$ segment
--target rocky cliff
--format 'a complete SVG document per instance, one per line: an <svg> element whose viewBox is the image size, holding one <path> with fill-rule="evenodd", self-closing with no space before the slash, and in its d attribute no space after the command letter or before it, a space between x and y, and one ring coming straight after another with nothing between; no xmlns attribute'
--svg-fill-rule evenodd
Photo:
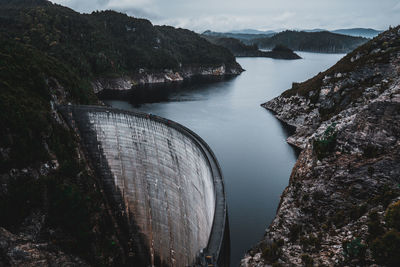
<svg viewBox="0 0 400 267"><path fill-rule="evenodd" d="M239 75L244 70L236 67L226 67L225 63L223 65L212 67L186 67L175 71L171 69L166 69L160 72L156 72L143 69L138 70L137 73L114 78L106 77L98 77L92 80L91 84L96 94L104 90L126 91L142 85L151 85L168 83L181 82L185 80L189 80L194 77L208 78Z"/></svg>
<svg viewBox="0 0 400 267"><path fill-rule="evenodd" d="M400 26L385 32L346 56L335 65L326 71L305 82L297 84L280 96L262 105L275 113L278 119L296 128L295 133L288 138L288 142L303 149L293 169L288 187L283 192L276 217L266 231L264 238L255 248L251 249L242 261L242 266L314 266L361 266L366 265L399 266L400 262L400 92Z"/></svg>

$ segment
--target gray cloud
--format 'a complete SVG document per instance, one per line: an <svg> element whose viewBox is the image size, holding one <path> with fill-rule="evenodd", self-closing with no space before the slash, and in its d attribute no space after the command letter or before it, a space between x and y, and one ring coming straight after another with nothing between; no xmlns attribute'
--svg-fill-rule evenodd
<svg viewBox="0 0 400 267"><path fill-rule="evenodd" d="M147 11L146 9L135 8L131 7L126 7L128 8L116 8L116 10L121 11L119 12L125 13L131 16L139 18L145 18L151 20L152 22L157 21L164 18L154 13L151 13L151 11ZM111 9L113 9L112 7Z"/></svg>
<svg viewBox="0 0 400 267"><path fill-rule="evenodd" d="M297 29L325 28L329 29L359 27L369 27L379 29L385 29L390 25L400 24L400 2L396 0L377 1L373 0L309 0L305 1L291 0L208 0L197 1L183 0L87 0L52 0L52 1L72 8L80 12L90 12L96 10L112 9L123 12L133 16L147 18L155 24L165 24L194 30L199 32L209 29L217 31L225 31L248 28L270 30L286 28Z"/></svg>

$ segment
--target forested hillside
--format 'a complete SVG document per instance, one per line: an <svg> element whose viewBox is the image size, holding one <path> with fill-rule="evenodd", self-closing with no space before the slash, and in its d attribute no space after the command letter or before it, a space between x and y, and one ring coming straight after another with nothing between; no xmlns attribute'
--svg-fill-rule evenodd
<svg viewBox="0 0 400 267"><path fill-rule="evenodd" d="M82 75L110 75L124 73L129 73L141 68L156 70L167 68L175 69L191 65L214 66L223 64L237 66L234 58L226 49L211 44L192 31L163 26L162 27L154 26L147 20L133 18L126 15L112 11L96 12L89 15L82 15L68 8L52 4L45 0L15 0L7 3L0 3L0 31L8 38L13 39L25 45L32 45L49 55L57 58L68 64Z"/></svg>
<svg viewBox="0 0 400 267"><path fill-rule="evenodd" d="M277 45L283 45L295 51L321 52L330 53L348 53L369 40L365 38L349 36L327 32L307 32L285 31L268 38L253 39L251 42L258 45L261 48L270 49Z"/></svg>
<svg viewBox="0 0 400 267"><path fill-rule="evenodd" d="M229 38L208 36L202 35L205 38L211 42L217 45L222 46L226 48L233 54L237 57L265 57L279 59L298 59L302 58L291 50L281 45L278 45L273 48L272 51L263 51L259 50L257 45L253 44L254 45L247 45L237 39L233 38Z"/></svg>

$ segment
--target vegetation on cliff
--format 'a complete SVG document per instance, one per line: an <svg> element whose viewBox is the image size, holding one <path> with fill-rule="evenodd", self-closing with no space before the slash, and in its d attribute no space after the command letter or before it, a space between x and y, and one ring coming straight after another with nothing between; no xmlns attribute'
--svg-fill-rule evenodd
<svg viewBox="0 0 400 267"><path fill-rule="evenodd" d="M343 86L345 93L335 92L335 97L328 98L334 103L321 105L319 109L321 116L325 119L329 118L337 114L349 105L353 101L362 95L366 89L380 81L380 92L383 92L389 85L389 80L384 77L382 71L385 71L385 69L373 71L374 66L382 67L386 64L390 64L393 58L400 50L400 38L389 38L383 36L383 38L376 38L359 47L352 52L348 54L336 64L327 70L302 83L293 83L292 87L281 95L287 97L298 95L310 100L311 103L317 103L324 93L324 89L327 85L343 80L346 74L352 72L352 76L347 78L346 82ZM386 34L397 34L395 29ZM365 75L361 75L367 70L371 70Z"/></svg>
<svg viewBox="0 0 400 267"><path fill-rule="evenodd" d="M0 34L0 126L0 213L5 216L0 216L1 240L6 241L0 246L1 262L7 265L32 264L37 261L47 261L55 264L67 261L74 262L74 258L64 259L56 255L52 255L52 251L61 249L64 253L77 255L89 262L103 264L121 257L120 247L114 246L116 231L107 210L105 200L99 189L100 185L88 167L87 163L78 151L78 143L75 136L61 121L52 106L57 102L61 104L69 102L86 104L97 103L88 83L73 72L65 65L35 48L7 38ZM38 250L22 257L15 257L11 252L25 246L25 250L30 249L35 250L35 244L41 244ZM9 238L4 229L18 235L19 241Z"/></svg>
<svg viewBox="0 0 400 267"><path fill-rule="evenodd" d="M274 111L279 119L297 128L295 132L287 141L303 149L292 172L289 185L283 193L277 215L268 229L260 246L251 251L242 263L246 266L251 266L266 262L272 263L268 253L262 253L267 249L271 250L273 245L279 256L273 263L286 265L369 266L376 264L387 266L399 266L399 239L400 159L400 63L399 59L400 47L400 26L387 31L347 55L331 68L307 81L294 84L291 89L262 106Z"/></svg>

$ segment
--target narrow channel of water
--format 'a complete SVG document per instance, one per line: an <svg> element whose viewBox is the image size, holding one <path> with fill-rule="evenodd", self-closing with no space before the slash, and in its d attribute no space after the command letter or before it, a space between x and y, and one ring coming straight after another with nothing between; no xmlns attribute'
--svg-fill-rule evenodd
<svg viewBox="0 0 400 267"><path fill-rule="evenodd" d="M136 105L132 105L129 100L105 100L104 102L114 107L129 110L137 110L158 115L175 121L184 125L197 133L208 143L215 153L222 168L224 174L230 222L231 240L231 265L237 267L243 254L261 239L266 228L274 218L281 194L287 185L291 171L296 159L296 153L285 141L288 134L279 121L269 112L261 107L260 104L277 96L290 87L292 82L298 82L303 81L328 68L338 61L344 55L332 54L319 54L299 52L303 59L290 61L265 58L238 58L238 61L246 71L236 78L212 83L193 83L182 86L178 89L165 91L164 98L155 100L164 102ZM143 97L143 101L152 101L152 98Z"/></svg>

